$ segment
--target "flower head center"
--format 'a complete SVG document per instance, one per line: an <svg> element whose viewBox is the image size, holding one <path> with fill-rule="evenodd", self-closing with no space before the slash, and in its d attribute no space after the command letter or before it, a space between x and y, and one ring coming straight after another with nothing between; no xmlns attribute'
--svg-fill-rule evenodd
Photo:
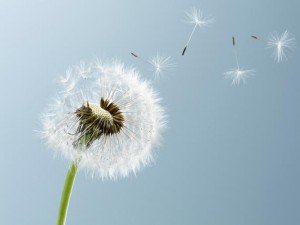
<svg viewBox="0 0 300 225"><path fill-rule="evenodd" d="M79 126L77 127L76 134L78 137L77 141L73 144L76 145L83 144L87 146L91 145L94 141L101 138L101 136L110 136L116 134L120 132L124 125L125 119L122 112L117 104L108 100L101 99L100 104L92 103L86 103L86 105L83 105L75 111L75 114L79 120Z"/></svg>
<svg viewBox="0 0 300 225"><path fill-rule="evenodd" d="M89 103L89 107L92 111L93 114L97 117L101 118L103 120L107 121L111 123L113 123L113 117L110 113L110 112L100 107L101 106L93 103Z"/></svg>

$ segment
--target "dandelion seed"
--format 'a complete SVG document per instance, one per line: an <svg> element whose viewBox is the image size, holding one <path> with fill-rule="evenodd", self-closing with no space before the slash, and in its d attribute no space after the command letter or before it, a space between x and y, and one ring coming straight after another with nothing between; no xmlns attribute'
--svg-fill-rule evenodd
<svg viewBox="0 0 300 225"><path fill-rule="evenodd" d="M175 68L175 63L174 63L172 58L169 56L165 56L158 54L157 55L153 57L149 60L150 64L152 64L155 70L155 77L156 79L166 71L172 69L174 66Z"/></svg>
<svg viewBox="0 0 300 225"><path fill-rule="evenodd" d="M210 17L204 17L203 13L200 9L192 8L190 12L185 12L189 20L186 22L194 24L194 27L183 50L182 52L182 56L184 55L190 42L193 35L197 27L205 27L214 22L214 19Z"/></svg>
<svg viewBox="0 0 300 225"><path fill-rule="evenodd" d="M131 52L131 56L132 55L137 58L139 57L135 54Z"/></svg>
<svg viewBox="0 0 300 225"><path fill-rule="evenodd" d="M64 156L72 162L79 162L79 167L86 169L92 176L95 175L104 178L112 178L125 177L131 173L135 173L143 167L148 165L153 161L154 149L159 143L162 129L165 123L165 116L164 111L160 105L158 96L153 90L149 83L141 80L138 72L134 69L125 68L122 64L117 62L110 64L98 63L87 64L81 63L79 70L76 66L69 69L65 79L62 79L62 93L68 92L55 101L43 115L42 120L43 127L42 136L50 147L60 154ZM72 85L72 89L67 89L69 81ZM85 76L82 76L82 71L85 71ZM86 75L90 78L88 80L84 78Z"/></svg>
<svg viewBox="0 0 300 225"><path fill-rule="evenodd" d="M235 85L239 85L241 81L245 84L246 82L246 78L247 78L252 75L254 75L255 71L253 70L246 70L240 69L237 53L236 48L235 49L236 44L235 37L232 37L232 44L234 48L234 52L236 63L236 68L233 69L224 73L225 78L228 79L232 79L232 84Z"/></svg>
<svg viewBox="0 0 300 225"><path fill-rule="evenodd" d="M288 31L284 31L281 35L277 34L278 33L271 34L268 40L267 44L268 48L274 48L274 56L275 60L279 63L280 62L284 60L282 59L287 59L287 57L285 51L294 49L296 46L296 39L293 37L291 35Z"/></svg>
<svg viewBox="0 0 300 225"><path fill-rule="evenodd" d="M169 70L176 66L176 65L173 61L172 57L168 56L166 56L156 53L158 54L153 57L152 57L148 60L146 60L143 58L134 53L130 53L136 58L138 58L152 67L154 70L155 79L158 79L164 72Z"/></svg>
<svg viewBox="0 0 300 225"><path fill-rule="evenodd" d="M270 34L268 39L261 38L257 36L253 35L249 36L252 37L254 39L260 40L264 42L267 46L267 48L273 48L274 50L273 54L274 58L277 62L278 63L282 62L285 59L287 59L286 52L288 50L293 50L296 46L296 39L287 31L285 31L280 35L277 33Z"/></svg>
<svg viewBox="0 0 300 225"><path fill-rule="evenodd" d="M91 67L89 67L86 63L86 62L81 61L79 65L77 66L76 67L79 77L80 75L82 78L86 78L84 79L88 78L91 73Z"/></svg>

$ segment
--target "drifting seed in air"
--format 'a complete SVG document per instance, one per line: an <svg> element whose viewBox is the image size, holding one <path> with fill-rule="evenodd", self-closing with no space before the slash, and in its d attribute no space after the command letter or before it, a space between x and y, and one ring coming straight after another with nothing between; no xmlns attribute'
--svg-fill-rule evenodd
<svg viewBox="0 0 300 225"><path fill-rule="evenodd" d="M203 13L200 9L192 8L190 12L185 12L189 20L186 22L194 24L194 27L190 34L190 35L186 44L182 52L182 56L184 55L191 40L197 27L205 27L212 23L214 20L213 18L209 17L204 17Z"/></svg>
<svg viewBox="0 0 300 225"><path fill-rule="evenodd" d="M262 38L252 35L250 36L251 38L263 41L267 46L267 48L273 48L273 55L275 60L279 63L285 59L287 59L286 51L288 51L293 50L296 46L296 40L287 30L280 34L276 32L274 33L269 34L269 37L267 38Z"/></svg>
<svg viewBox="0 0 300 225"><path fill-rule="evenodd" d="M232 40L232 44L234 48L234 53L236 61L236 67L233 69L224 73L226 79L227 78L232 79L232 84L237 85L239 85L241 81L245 83L246 78L250 77L249 76L254 74L254 70L243 70L239 67L239 63L237 53L235 47L235 38L233 35Z"/></svg>
<svg viewBox="0 0 300 225"><path fill-rule="evenodd" d="M131 56L132 55L137 58L139 57L135 54L131 52Z"/></svg>
<svg viewBox="0 0 300 225"><path fill-rule="evenodd" d="M131 55L149 65L153 68L155 73L155 77L158 78L165 70L169 70L171 68L175 66L175 64L170 56L163 56L159 54L158 54L150 59L148 60L145 59L132 52L131 51Z"/></svg>

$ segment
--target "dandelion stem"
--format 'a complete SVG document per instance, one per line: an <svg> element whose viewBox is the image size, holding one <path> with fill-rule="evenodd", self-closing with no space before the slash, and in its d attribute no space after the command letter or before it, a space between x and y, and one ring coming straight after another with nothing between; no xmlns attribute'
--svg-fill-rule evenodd
<svg viewBox="0 0 300 225"><path fill-rule="evenodd" d="M68 209L69 202L72 190L72 189L78 166L78 162L73 162L70 167L66 177L64 186L62 194L60 203L59 212L58 216L57 225L65 225L66 218Z"/></svg>

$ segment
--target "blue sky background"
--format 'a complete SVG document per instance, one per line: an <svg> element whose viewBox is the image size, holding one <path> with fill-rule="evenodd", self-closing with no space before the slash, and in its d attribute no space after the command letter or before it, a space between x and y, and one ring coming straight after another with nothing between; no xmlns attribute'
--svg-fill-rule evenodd
<svg viewBox="0 0 300 225"><path fill-rule="evenodd" d="M34 131L41 129L39 116L55 93L56 85L54 80L65 72L70 65L78 64L81 60L90 61L97 57L104 59L119 59L129 66L136 66L146 80L154 78L150 67L130 55L131 50L148 59L159 52L172 56L177 65L175 69L166 73L154 84L160 93L169 116L168 127L155 165L142 170L138 175L117 181L91 179L81 171L76 179L66 224L75 225L90 224L171 225L194 224L217 225L266 225L299 224L300 218L300 152L300 106L299 47L288 54L288 60L278 64L272 57L272 51L262 43L248 38L253 34L266 38L269 33L288 30L300 41L299 13L300 3L296 0L279 1L269 0L242 1L238 0L166 1L155 0L147 1L128 0L102 1L45 1L41 0L9 1L0 0L0 99L1 105L0 130L1 144L0 171L0 224L17 225L23 224L40 225L55 224L62 189L69 162L59 157L55 159L52 151L47 148ZM194 25L184 23L185 17L184 11L196 6L215 18L215 23L204 30L197 29L185 56L181 57L181 52ZM242 67L256 70L256 75L248 79L246 85L232 86L230 80L224 79L223 73L235 65L231 39L232 35L236 37L238 56Z"/></svg>

